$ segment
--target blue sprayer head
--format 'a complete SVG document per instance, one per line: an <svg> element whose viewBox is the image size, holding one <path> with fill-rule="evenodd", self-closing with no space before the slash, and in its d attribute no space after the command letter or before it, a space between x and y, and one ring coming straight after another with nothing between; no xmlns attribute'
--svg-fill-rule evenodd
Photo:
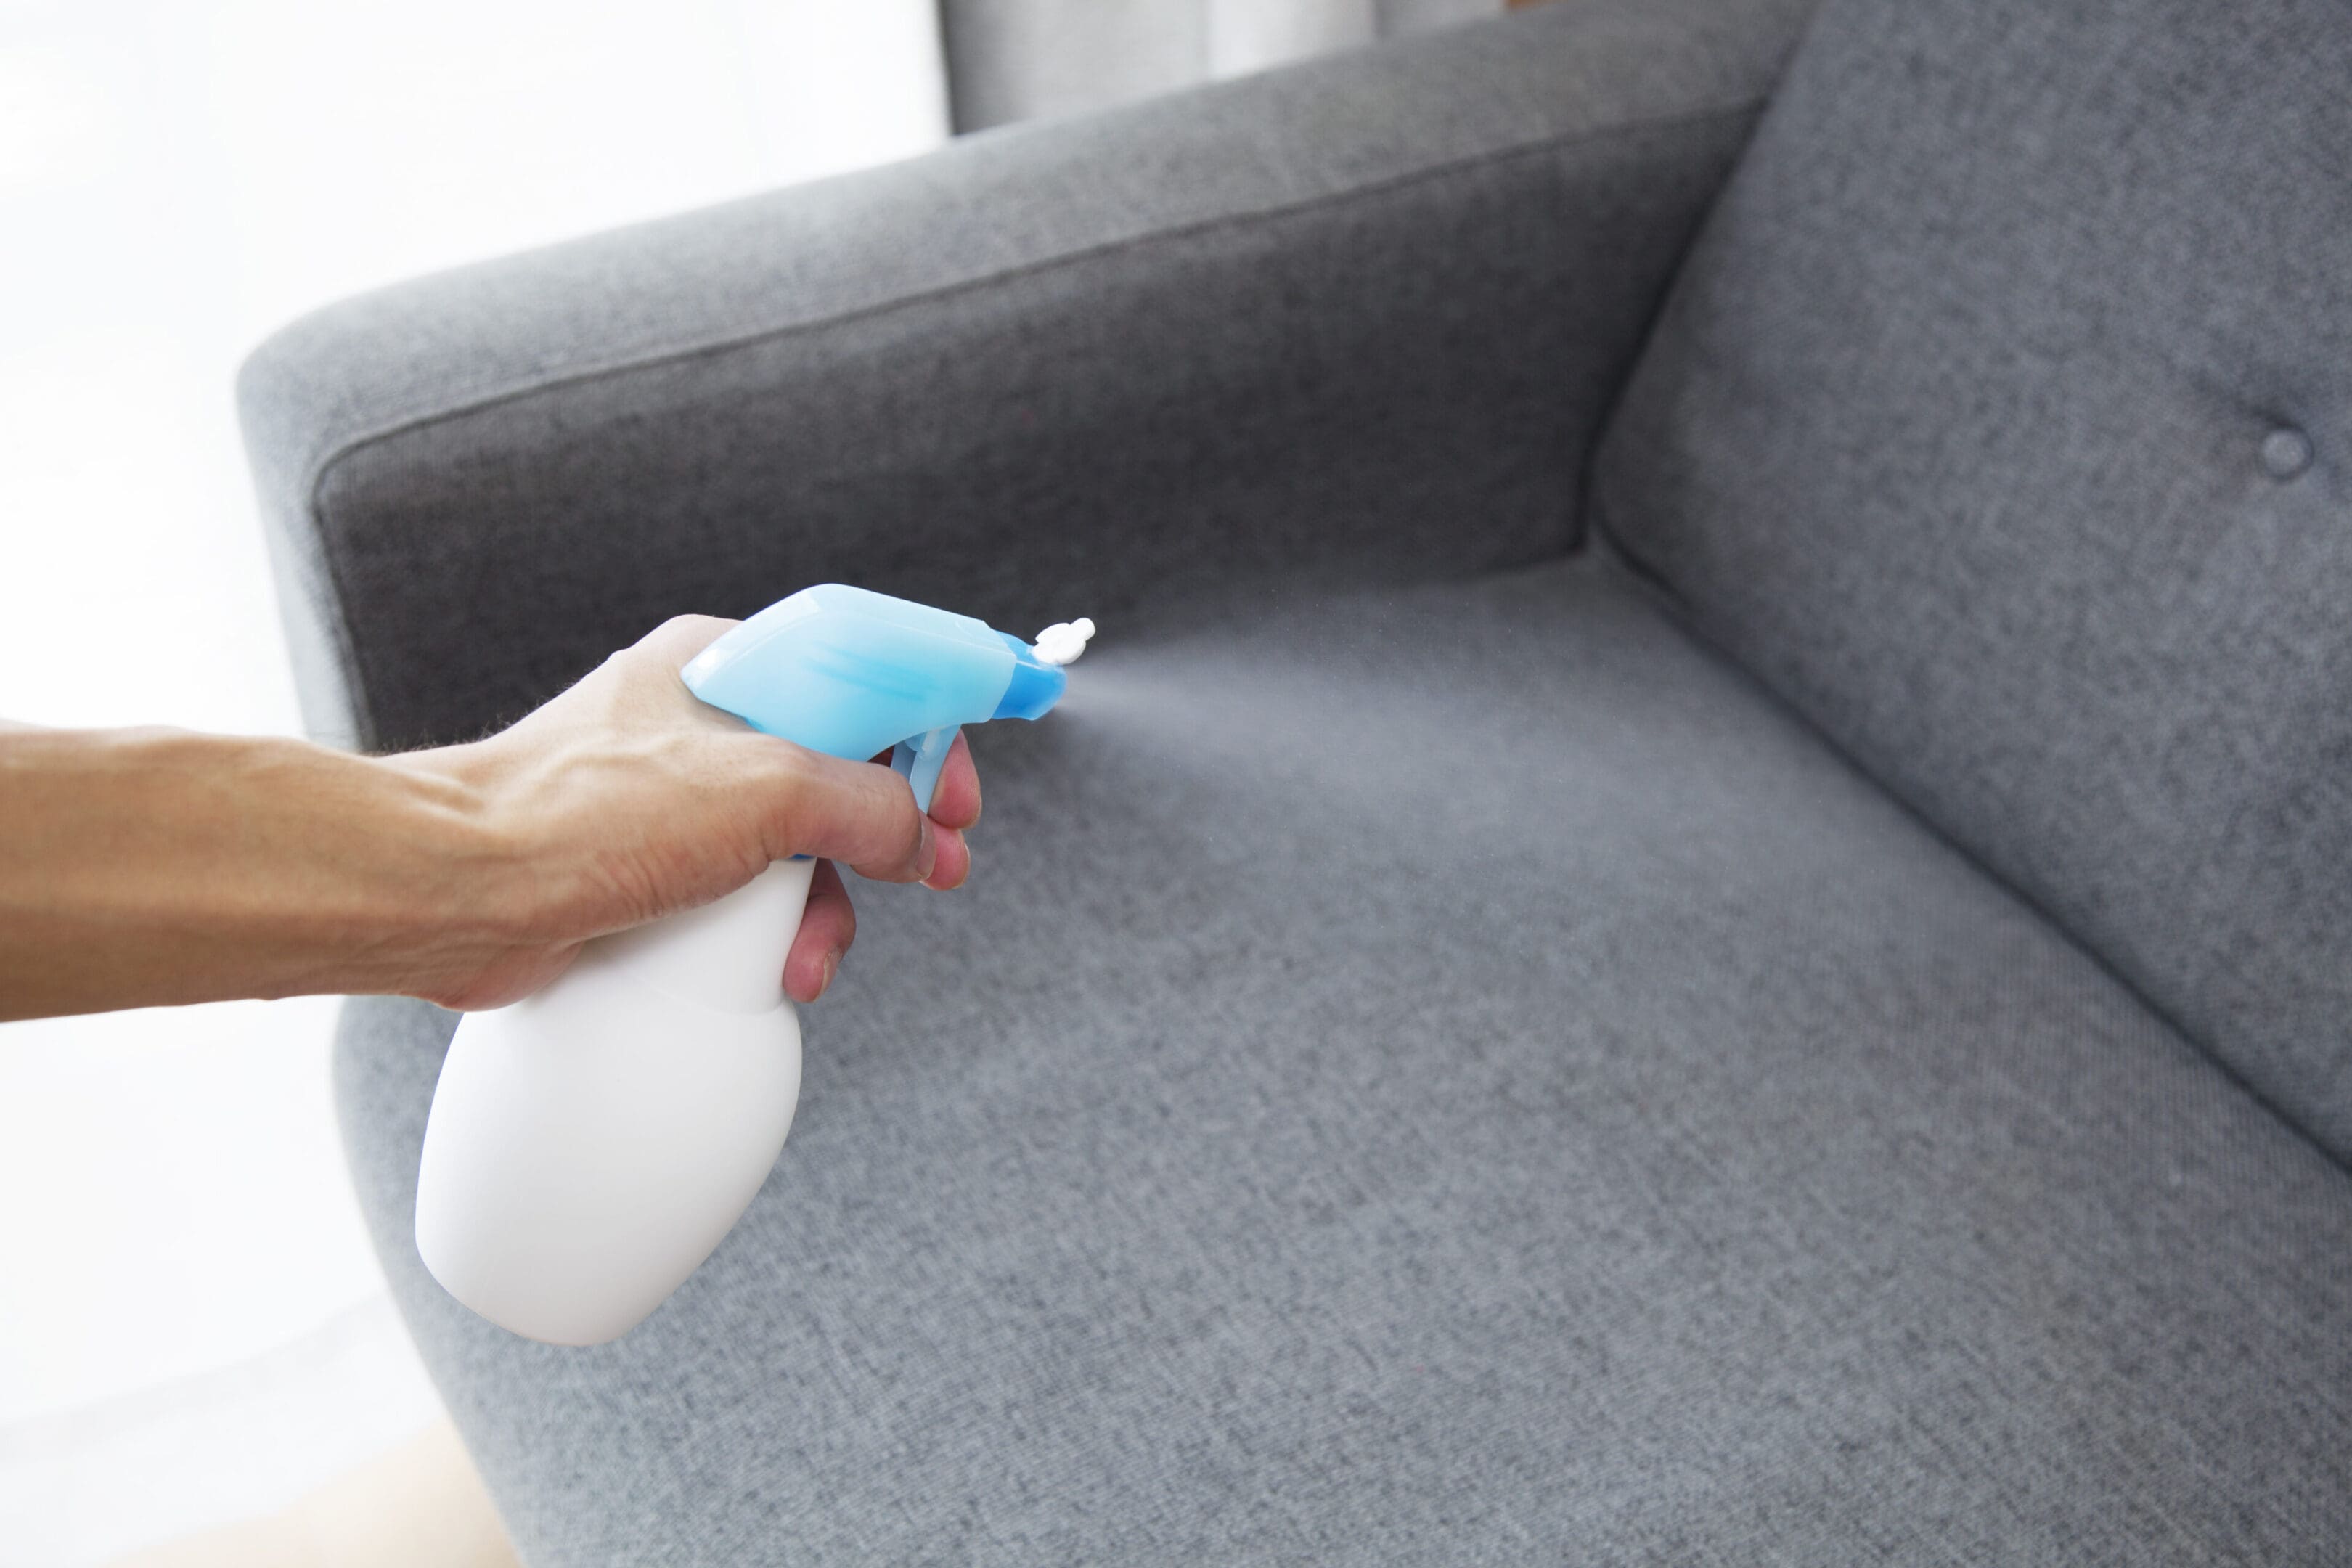
<svg viewBox="0 0 2352 1568"><path fill-rule="evenodd" d="M1066 689L1063 666L1082 651L1094 628L1087 620L1048 627L1034 646L976 619L842 584L808 586L764 610L721 637L685 667L681 678L698 700L740 717L757 729L838 757L861 761L894 748L893 767L908 779L919 804L928 806L958 727L998 718L1037 719L1051 709Z"/></svg>
<svg viewBox="0 0 2352 1568"><path fill-rule="evenodd" d="M735 891L697 910L588 942L569 971L530 998L462 1020L445 1059L419 1158L415 1237L424 1264L459 1302L515 1332L558 1344L593 1344L617 1337L655 1310L705 1259L762 1187L792 1127L803 1058L800 1023L781 985L784 956L799 926L816 863L803 857L777 862ZM1064 695L1064 671L1094 631L1087 620L1047 628L1032 647L968 617L836 584L800 591L728 632L684 668L682 680L696 696L769 733L858 762L896 747L893 763L927 809L958 726L999 718L1038 719Z"/></svg>

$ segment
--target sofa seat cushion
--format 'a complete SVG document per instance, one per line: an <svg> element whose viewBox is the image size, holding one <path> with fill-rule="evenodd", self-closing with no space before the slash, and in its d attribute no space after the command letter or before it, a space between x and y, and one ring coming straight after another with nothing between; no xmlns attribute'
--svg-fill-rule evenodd
<svg viewBox="0 0 2352 1568"><path fill-rule="evenodd" d="M529 1564L1644 1562L2317 1562L2352 1538L2352 1181L2041 919L1857 775L1775 701L1670 625L1611 563L1591 559L1460 584L1297 603L1255 600L1151 626L1108 626L1054 718L977 737L991 803L969 890L862 889L863 936L834 996L809 1013L805 1096L790 1145L747 1219L670 1304L623 1342L585 1352L529 1344L469 1316L425 1277L408 1236L416 1148L450 1016L405 1000L353 1003L337 1068L357 1176L398 1298Z"/></svg>

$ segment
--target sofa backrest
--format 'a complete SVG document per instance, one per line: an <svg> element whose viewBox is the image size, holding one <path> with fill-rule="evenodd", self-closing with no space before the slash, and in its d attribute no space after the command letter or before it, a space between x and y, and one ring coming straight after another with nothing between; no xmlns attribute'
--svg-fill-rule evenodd
<svg viewBox="0 0 2352 1568"><path fill-rule="evenodd" d="M2338 1160L2352 1159L2352 10L2310 0L1830 0L1686 266L1602 447L1593 491L1600 526L1688 616L1929 822L2041 908Z"/></svg>

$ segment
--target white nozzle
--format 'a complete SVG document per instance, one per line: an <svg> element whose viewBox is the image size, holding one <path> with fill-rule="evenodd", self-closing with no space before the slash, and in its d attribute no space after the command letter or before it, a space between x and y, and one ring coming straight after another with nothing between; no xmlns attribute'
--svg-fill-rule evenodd
<svg viewBox="0 0 2352 1568"><path fill-rule="evenodd" d="M1066 666L1075 661L1084 651L1097 629L1091 619L1082 617L1073 622L1057 623L1047 627L1038 635L1034 642L1034 651L1043 662L1056 666Z"/></svg>

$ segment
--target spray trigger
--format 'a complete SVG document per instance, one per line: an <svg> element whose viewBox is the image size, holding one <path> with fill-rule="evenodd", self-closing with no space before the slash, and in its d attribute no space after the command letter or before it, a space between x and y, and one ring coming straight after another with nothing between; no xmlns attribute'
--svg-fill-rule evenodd
<svg viewBox="0 0 2352 1568"><path fill-rule="evenodd" d="M960 727L951 725L933 730L897 744L890 758L893 770L907 780L919 807L927 811Z"/></svg>

